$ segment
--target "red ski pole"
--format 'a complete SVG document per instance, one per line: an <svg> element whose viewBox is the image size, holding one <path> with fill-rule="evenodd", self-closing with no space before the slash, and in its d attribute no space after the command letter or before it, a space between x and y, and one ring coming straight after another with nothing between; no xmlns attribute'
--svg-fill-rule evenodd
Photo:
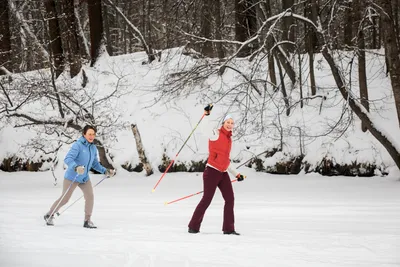
<svg viewBox="0 0 400 267"><path fill-rule="evenodd" d="M163 203L166 205L171 204L177 202L181 200L185 200L184 199L192 197L199 194L203 193L205 191L199 191L199 192L185 196L186 197L181 197L181 198L168 202Z"/></svg>
<svg viewBox="0 0 400 267"><path fill-rule="evenodd" d="M195 126L192 131L183 144L177 153L174 158L167 167L166 169L160 178L157 182L155 186L153 187L152 192L154 192L157 187L168 171L175 161L181 151L189 139L200 123L204 117L210 115L211 109L212 111L213 106L212 104L208 104L204 109L204 112L202 116L198 122Z"/></svg>
<svg viewBox="0 0 400 267"><path fill-rule="evenodd" d="M167 205L183 200L194 196L200 194L204 192L205 191L199 191L199 192L185 196L175 200L168 202L163 203L166 205ZM230 181L232 182L232 183L237 181L237 179L234 179ZM243 178L246 178L246 176L243 176Z"/></svg>

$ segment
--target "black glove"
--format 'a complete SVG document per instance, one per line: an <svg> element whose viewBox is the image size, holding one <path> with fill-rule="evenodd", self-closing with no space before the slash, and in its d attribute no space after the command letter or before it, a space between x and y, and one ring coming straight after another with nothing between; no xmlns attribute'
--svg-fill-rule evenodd
<svg viewBox="0 0 400 267"><path fill-rule="evenodd" d="M239 173L236 177L238 182L242 181L247 177Z"/></svg>
<svg viewBox="0 0 400 267"><path fill-rule="evenodd" d="M204 109L204 111L206 116L210 115L211 111L213 107L213 104L208 104Z"/></svg>

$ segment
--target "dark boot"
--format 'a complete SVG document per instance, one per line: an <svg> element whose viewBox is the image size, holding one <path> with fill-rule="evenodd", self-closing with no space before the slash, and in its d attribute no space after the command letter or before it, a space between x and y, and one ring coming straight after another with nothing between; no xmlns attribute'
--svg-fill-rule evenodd
<svg viewBox="0 0 400 267"><path fill-rule="evenodd" d="M88 220L89 221L85 221L83 227L92 229L96 229L98 227L94 225L92 221Z"/></svg>
<svg viewBox="0 0 400 267"><path fill-rule="evenodd" d="M224 231L223 234L228 235L240 235L240 233L238 233L234 230L232 231Z"/></svg>
<svg viewBox="0 0 400 267"><path fill-rule="evenodd" d="M47 225L50 226L54 226L54 222L53 219L54 221L54 216L49 217L51 216L47 214L45 215L44 216L44 220L45 220Z"/></svg>
<svg viewBox="0 0 400 267"><path fill-rule="evenodd" d="M188 233L195 234L201 232L199 230L195 230L190 228L188 229Z"/></svg>

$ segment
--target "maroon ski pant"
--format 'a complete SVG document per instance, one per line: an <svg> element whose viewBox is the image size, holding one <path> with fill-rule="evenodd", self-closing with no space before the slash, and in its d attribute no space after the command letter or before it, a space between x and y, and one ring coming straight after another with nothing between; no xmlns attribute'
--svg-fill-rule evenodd
<svg viewBox="0 0 400 267"><path fill-rule="evenodd" d="M188 227L194 230L199 230L205 213L211 202L215 193L217 187L218 187L225 201L224 210L224 217L223 222L222 231L234 231L234 195L231 181L227 172L221 172L211 167L207 166L203 174L203 183L204 193L202 198L195 210L191 220Z"/></svg>

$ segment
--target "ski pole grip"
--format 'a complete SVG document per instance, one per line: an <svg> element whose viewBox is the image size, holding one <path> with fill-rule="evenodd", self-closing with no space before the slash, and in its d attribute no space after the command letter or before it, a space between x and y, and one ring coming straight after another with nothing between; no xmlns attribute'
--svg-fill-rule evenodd
<svg viewBox="0 0 400 267"><path fill-rule="evenodd" d="M213 104L208 104L204 109L205 112L204 112L206 116L210 115L211 111L213 107Z"/></svg>

